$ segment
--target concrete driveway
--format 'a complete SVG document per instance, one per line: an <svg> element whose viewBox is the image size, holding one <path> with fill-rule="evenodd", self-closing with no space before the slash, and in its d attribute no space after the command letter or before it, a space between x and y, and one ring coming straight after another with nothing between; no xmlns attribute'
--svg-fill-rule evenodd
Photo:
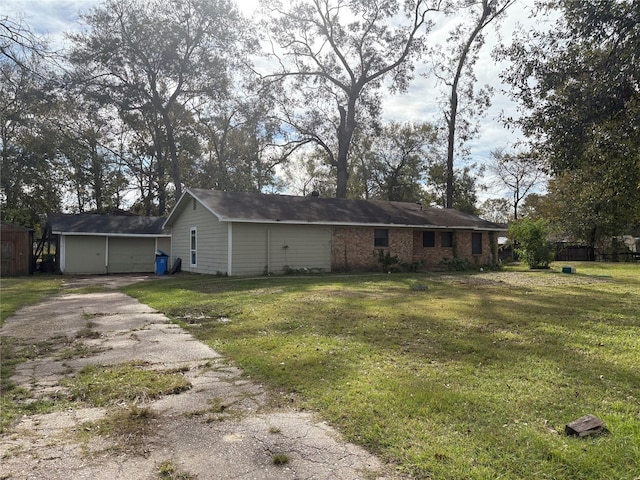
<svg viewBox="0 0 640 480"><path fill-rule="evenodd" d="M86 365L116 365L134 360L148 369L180 371L193 386L186 392L137 403L152 412L149 428L143 434L128 438L116 435L101 435L92 431L98 421L114 414L114 410L132 408L129 404L102 408L90 408L78 403L50 414L25 416L0 438L0 478L5 479L242 479L332 479L391 479L393 471L363 449L343 441L335 431L314 414L296 411L286 407L287 397L269 393L260 385L254 383L217 353L174 324L159 312L116 290L124 284L145 280L163 281L154 277L136 276L65 278L66 291L35 306L24 308L5 322L0 335L18 346L44 346L35 358L19 365L13 380L39 399L61 399L67 393L61 383L64 378L73 376ZM77 293L72 289L95 284L106 288L98 293Z"/></svg>

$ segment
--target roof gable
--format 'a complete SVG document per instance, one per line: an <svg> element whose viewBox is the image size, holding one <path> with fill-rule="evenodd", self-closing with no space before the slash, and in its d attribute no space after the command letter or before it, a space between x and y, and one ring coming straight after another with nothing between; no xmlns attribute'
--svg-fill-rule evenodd
<svg viewBox="0 0 640 480"><path fill-rule="evenodd" d="M54 214L49 216L48 221L51 231L55 234L104 234L127 235L159 235L163 233L163 225L165 218L159 217L124 216L89 214Z"/></svg>
<svg viewBox="0 0 640 480"><path fill-rule="evenodd" d="M226 192L201 189L188 189L183 195L164 225L172 224L174 215L188 198L194 198L222 221L234 222L316 224L396 226L410 226L428 228L466 228L504 231L503 226L456 210L426 207L415 203L374 200L356 200L332 198Z"/></svg>

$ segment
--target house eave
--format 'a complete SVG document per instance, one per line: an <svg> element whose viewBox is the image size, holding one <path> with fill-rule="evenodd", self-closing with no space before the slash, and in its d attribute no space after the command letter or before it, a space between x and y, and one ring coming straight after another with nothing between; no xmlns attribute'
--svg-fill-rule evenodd
<svg viewBox="0 0 640 480"><path fill-rule="evenodd" d="M164 234L166 233L158 234L153 233L145 234L135 234L119 233L97 232L79 232L57 231L52 231L52 234L56 235L73 236L87 236L110 237L115 237L138 238L170 238L172 234Z"/></svg>
<svg viewBox="0 0 640 480"><path fill-rule="evenodd" d="M345 222L322 222L281 220L273 219L260 219L230 218L222 217L218 216L219 220L224 222L235 223L266 224L305 225L328 226L357 227L390 228L413 228L443 230L467 230L505 232L505 229L484 227L480 226L449 226L422 224L405 224L383 223L367 223Z"/></svg>
<svg viewBox="0 0 640 480"><path fill-rule="evenodd" d="M189 189L186 189L182 194L176 204L163 224L162 227L164 229L171 225L171 221L175 215L179 215L175 212L178 212L184 198L188 195L195 200L208 211L216 217L220 221L225 221L221 215L211 208L205 203L200 200L196 194Z"/></svg>

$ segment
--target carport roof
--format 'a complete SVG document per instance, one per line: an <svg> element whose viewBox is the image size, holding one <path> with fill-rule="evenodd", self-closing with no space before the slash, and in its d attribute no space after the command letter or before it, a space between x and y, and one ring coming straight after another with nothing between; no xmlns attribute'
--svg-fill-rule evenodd
<svg viewBox="0 0 640 480"><path fill-rule="evenodd" d="M504 225L493 223L472 215L451 209L424 207L420 203L397 202L374 200L356 200L306 196L271 195L255 193L239 193L200 189L187 189L167 219L165 226L170 226L189 199L194 198L208 209L221 221L259 223L322 224L340 225L405 226L429 228L466 228L470 229L504 231Z"/></svg>
<svg viewBox="0 0 640 480"><path fill-rule="evenodd" d="M135 236L142 235L158 236L163 234L163 224L166 218L160 217L124 216L91 214L51 214L47 220L53 234L83 234L106 235L106 234Z"/></svg>

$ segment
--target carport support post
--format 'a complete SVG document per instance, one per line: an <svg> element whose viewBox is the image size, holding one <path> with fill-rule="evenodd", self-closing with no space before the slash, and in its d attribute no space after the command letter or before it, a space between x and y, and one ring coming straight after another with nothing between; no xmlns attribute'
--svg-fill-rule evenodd
<svg viewBox="0 0 640 480"><path fill-rule="evenodd" d="M58 240L56 246L56 255L58 255L59 268L61 273L64 273L66 269L66 235L59 235Z"/></svg>
<svg viewBox="0 0 640 480"><path fill-rule="evenodd" d="M108 274L109 256L109 236L105 237L105 273Z"/></svg>
<svg viewBox="0 0 640 480"><path fill-rule="evenodd" d="M267 274L271 274L271 229L267 227L267 240L266 238L267 243L266 247L267 263Z"/></svg>

